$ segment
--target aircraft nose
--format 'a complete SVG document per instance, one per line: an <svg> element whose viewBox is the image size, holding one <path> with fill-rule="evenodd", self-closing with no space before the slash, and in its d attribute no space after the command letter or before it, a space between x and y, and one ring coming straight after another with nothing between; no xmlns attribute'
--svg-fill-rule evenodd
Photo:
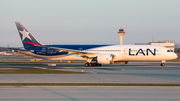
<svg viewBox="0 0 180 101"><path fill-rule="evenodd" d="M178 56L174 53L170 52L172 53L166 54L166 59L172 60L170 59L176 59Z"/></svg>
<svg viewBox="0 0 180 101"><path fill-rule="evenodd" d="M176 59L178 57L174 52L174 59Z"/></svg>

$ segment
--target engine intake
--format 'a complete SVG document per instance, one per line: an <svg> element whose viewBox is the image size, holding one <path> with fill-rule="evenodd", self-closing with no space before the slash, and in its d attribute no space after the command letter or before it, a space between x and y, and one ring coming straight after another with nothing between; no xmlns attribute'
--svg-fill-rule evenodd
<svg viewBox="0 0 180 101"><path fill-rule="evenodd" d="M98 55L97 58L97 63L100 64L113 64L114 62L113 57L114 59L114 55L112 54L100 54L102 55Z"/></svg>

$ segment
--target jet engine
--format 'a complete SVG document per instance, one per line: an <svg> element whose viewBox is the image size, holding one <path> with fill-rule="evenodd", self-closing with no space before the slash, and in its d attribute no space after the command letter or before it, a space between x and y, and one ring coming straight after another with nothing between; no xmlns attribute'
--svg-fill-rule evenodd
<svg viewBox="0 0 180 101"><path fill-rule="evenodd" d="M102 55L98 55L97 58L97 63L100 64L113 64L114 62L113 57L114 59L114 55L112 54L100 54Z"/></svg>

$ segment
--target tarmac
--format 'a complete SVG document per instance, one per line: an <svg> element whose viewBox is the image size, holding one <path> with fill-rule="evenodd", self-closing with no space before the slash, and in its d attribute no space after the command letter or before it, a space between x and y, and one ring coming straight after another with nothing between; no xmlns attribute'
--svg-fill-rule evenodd
<svg viewBox="0 0 180 101"><path fill-rule="evenodd" d="M80 71L84 69L85 73L79 74L0 74L0 83L130 83L128 84L135 83L148 83L155 84L153 83L163 84L180 84L180 63L176 62L166 63L166 66L163 67L159 66L161 64L157 62L131 62L126 65L107 65L100 67L87 67L81 66L84 64L67 64L59 65L55 67L41 66L4 66L4 64L0 66L0 69L50 69L54 70L75 71ZM23 100L30 101L34 100L37 101L62 101L93 101L91 100L98 101L121 101L119 100L126 101L180 101L180 87L178 86L118 86L0 86L0 101L25 101Z"/></svg>
<svg viewBox="0 0 180 101"><path fill-rule="evenodd" d="M55 86L51 87L47 86L27 86L23 87L0 87L0 101L179 101L180 99L180 87L157 87L153 86L148 87L140 86L94 86Z"/></svg>
<svg viewBox="0 0 180 101"><path fill-rule="evenodd" d="M10 67L0 66L0 69L24 69L28 68L37 69L50 69L54 70L75 71L80 71L84 69L85 73L79 74L0 74L0 82L3 83L150 83L175 84L180 83L180 67L179 63L167 63L166 66L162 67L156 64L158 64L159 63L147 62L146 65L142 63L143 64L136 64L132 63L128 65L124 65L120 66L116 65L114 66L110 66L94 67L75 66L67 65L70 67L58 66L54 67L50 67L46 66L47 67L23 66L18 66Z"/></svg>

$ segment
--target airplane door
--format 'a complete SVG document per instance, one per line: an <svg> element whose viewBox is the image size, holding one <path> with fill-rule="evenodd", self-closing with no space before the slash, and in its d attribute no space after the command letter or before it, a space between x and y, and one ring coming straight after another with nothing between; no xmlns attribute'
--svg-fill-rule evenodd
<svg viewBox="0 0 180 101"><path fill-rule="evenodd" d="M156 53L157 51L157 56L161 55L161 48L157 48Z"/></svg>
<svg viewBox="0 0 180 101"><path fill-rule="evenodd" d="M124 48L122 51L123 55L123 59L130 60L132 59L132 56L129 55L129 48Z"/></svg>
<svg viewBox="0 0 180 101"><path fill-rule="evenodd" d="M156 55L157 59L161 59L161 58L165 59L166 57L166 55L163 55L161 52L161 48L157 48L156 53Z"/></svg>
<svg viewBox="0 0 180 101"><path fill-rule="evenodd" d="M123 51L123 55L126 56L128 55L128 48L124 48Z"/></svg>

